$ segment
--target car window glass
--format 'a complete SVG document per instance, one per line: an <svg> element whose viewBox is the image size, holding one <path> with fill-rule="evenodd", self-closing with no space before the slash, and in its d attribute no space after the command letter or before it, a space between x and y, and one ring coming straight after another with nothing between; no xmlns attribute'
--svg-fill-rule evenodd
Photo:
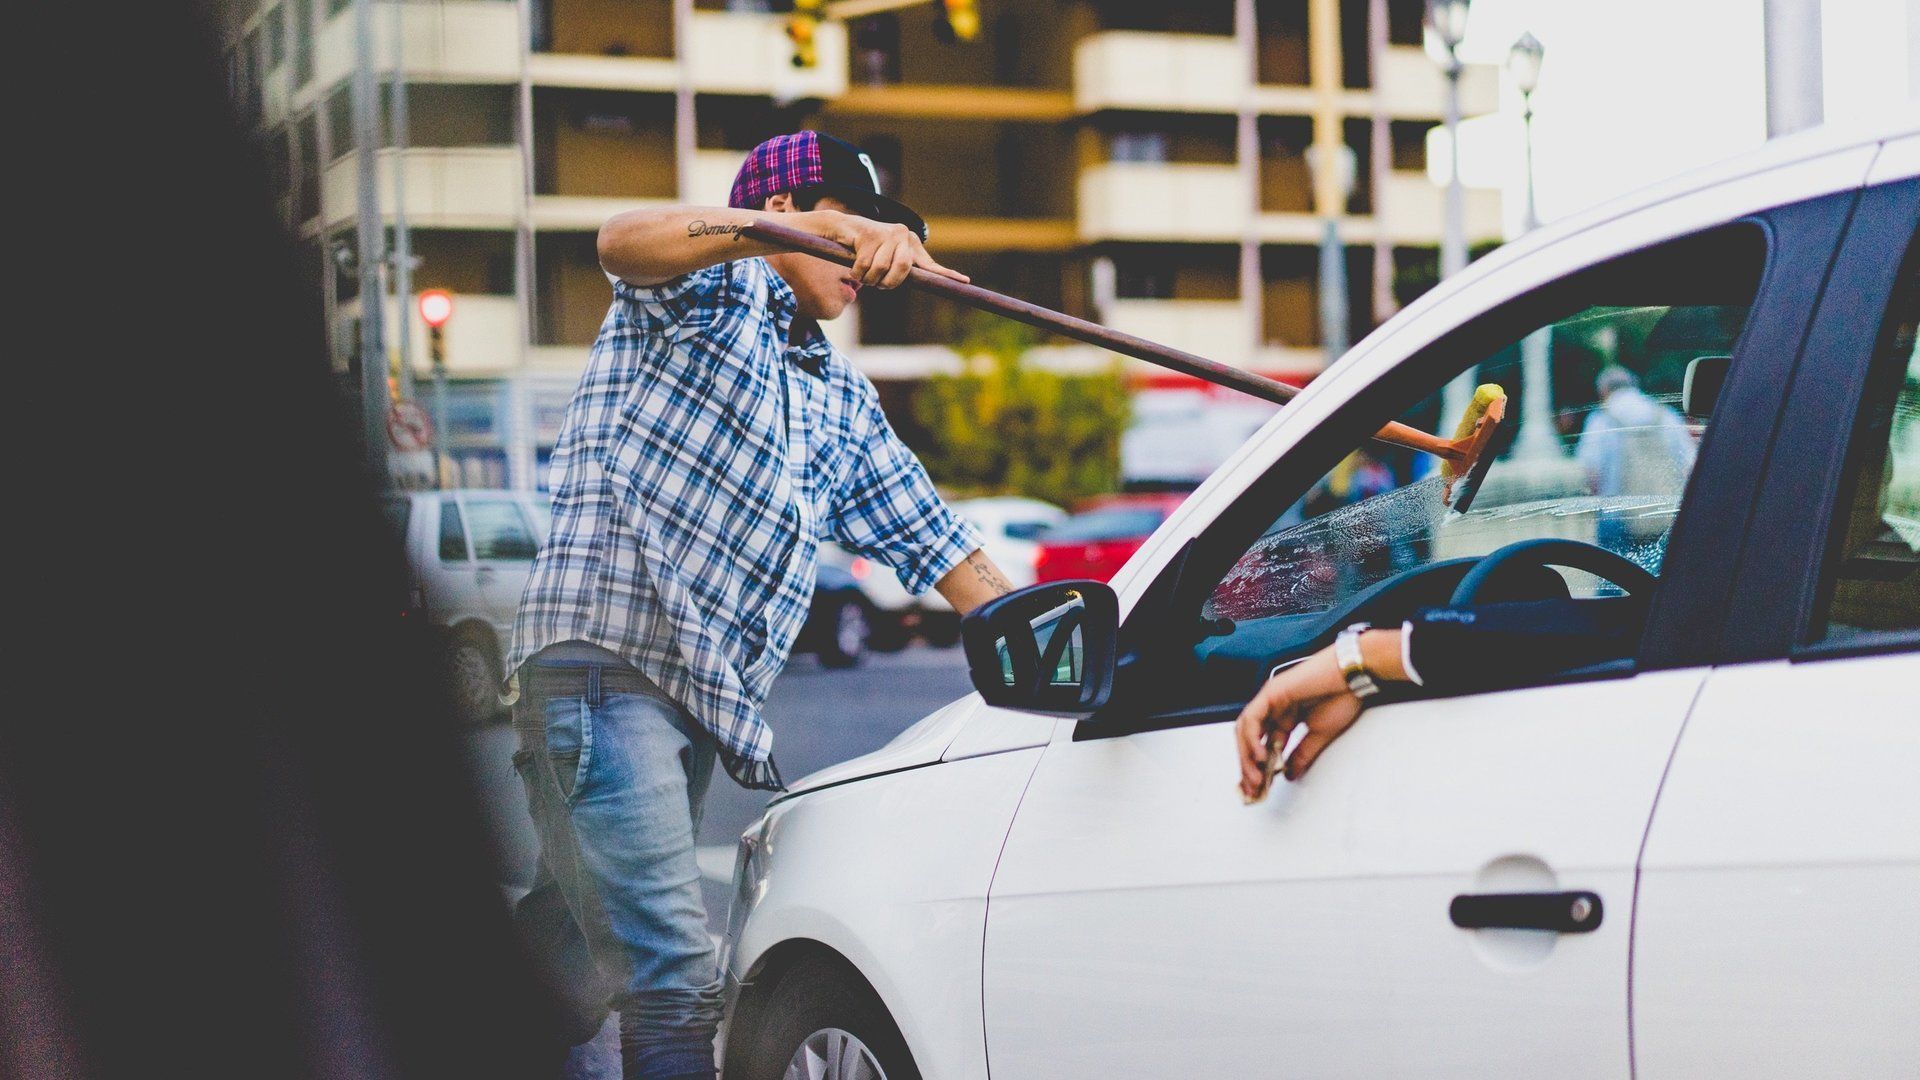
<svg viewBox="0 0 1920 1080"><path fill-rule="evenodd" d="M537 544L517 503L502 499L470 499L466 501L475 558L485 560L532 560L536 554Z"/></svg>
<svg viewBox="0 0 1920 1080"><path fill-rule="evenodd" d="M1003 533L1008 539L1021 540L1036 540L1047 534L1052 523L1044 520L1010 520L1004 525Z"/></svg>
<svg viewBox="0 0 1920 1080"><path fill-rule="evenodd" d="M1062 543L1145 536L1157 528L1166 515L1158 509L1140 508L1112 508L1089 511L1075 516L1050 530L1045 537L1050 542Z"/></svg>
<svg viewBox="0 0 1920 1080"><path fill-rule="evenodd" d="M469 556L466 537L458 504L450 499L442 502L439 529L439 556L442 561L466 561Z"/></svg>
<svg viewBox="0 0 1920 1080"><path fill-rule="evenodd" d="M1706 421L1679 411L1686 373L1692 361L1729 356L1748 312L1744 304L1593 306L1542 328L1481 361L1468 377L1501 386L1508 395L1506 443L1465 514L1450 509L1442 494L1447 482L1432 456L1369 442L1328 471L1299 502L1282 513L1215 587L1202 614L1210 619L1245 620L1324 613L1401 574L1448 560L1477 558L1523 538L1560 537L1597 544L1658 575L1668 536ZM1445 393L1434 395L1409 416L1425 429L1450 433L1457 417L1440 418ZM1589 596L1617 591L1589 574L1562 569L1571 596Z"/></svg>
<svg viewBox="0 0 1920 1080"><path fill-rule="evenodd" d="M1827 563L1824 594L1827 600L1825 618L1816 622L1814 639L1839 643L1888 632L1920 630L1920 346L1916 346L1916 323L1920 323L1920 277L1909 274L1898 298L1866 392L1855 445L1862 448L1838 506L1834 544Z"/></svg>

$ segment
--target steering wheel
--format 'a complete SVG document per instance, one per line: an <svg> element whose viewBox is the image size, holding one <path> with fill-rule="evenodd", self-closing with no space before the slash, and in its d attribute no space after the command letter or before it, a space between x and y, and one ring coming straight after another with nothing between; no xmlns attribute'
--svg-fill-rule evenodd
<svg viewBox="0 0 1920 1080"><path fill-rule="evenodd" d="M1553 566L1562 566L1585 571L1612 583L1633 596L1652 590L1658 580L1645 569L1620 555L1589 543L1561 538L1534 538L1505 545L1480 559L1458 584L1450 599L1450 606L1470 606L1497 576L1523 567L1537 569Z"/></svg>

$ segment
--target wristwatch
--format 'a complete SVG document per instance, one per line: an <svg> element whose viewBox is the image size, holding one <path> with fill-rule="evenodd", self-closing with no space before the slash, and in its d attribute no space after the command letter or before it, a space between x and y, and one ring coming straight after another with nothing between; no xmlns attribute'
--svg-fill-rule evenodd
<svg viewBox="0 0 1920 1080"><path fill-rule="evenodd" d="M1357 622L1340 631L1334 641L1334 656L1349 689L1355 696L1363 700L1377 694L1380 688L1373 676L1366 668L1360 645L1360 634L1373 628L1369 622Z"/></svg>

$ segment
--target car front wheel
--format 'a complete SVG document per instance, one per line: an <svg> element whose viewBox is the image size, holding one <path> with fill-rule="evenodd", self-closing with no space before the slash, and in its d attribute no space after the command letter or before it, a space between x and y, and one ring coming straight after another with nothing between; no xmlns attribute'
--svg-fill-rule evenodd
<svg viewBox="0 0 1920 1080"><path fill-rule="evenodd" d="M828 959L815 956L801 961L783 975L768 997L762 1015L769 1019L754 1041L745 1072L747 1080L919 1080L920 1075L893 1022L861 978Z"/></svg>
<svg viewBox="0 0 1920 1080"><path fill-rule="evenodd" d="M482 726L498 716L502 710L499 688L501 683L500 662L490 641L476 631L457 634L449 645L446 673L448 693L460 723L470 726Z"/></svg>

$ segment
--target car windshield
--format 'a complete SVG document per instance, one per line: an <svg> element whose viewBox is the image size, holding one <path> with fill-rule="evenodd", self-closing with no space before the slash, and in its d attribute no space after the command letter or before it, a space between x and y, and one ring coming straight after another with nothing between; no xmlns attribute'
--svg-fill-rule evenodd
<svg viewBox="0 0 1920 1080"><path fill-rule="evenodd" d="M1202 613L1208 618L1241 620L1322 613L1408 571L1452 560L1476 558L1517 540L1556 536L1596 544L1658 575L1672 522L1692 467L1705 419L1682 416L1682 388L1690 365L1728 355L1747 311L1742 305L1687 307L1595 307L1548 328L1533 370L1549 374L1555 410L1508 408L1507 434L1520 430L1486 472L1466 513L1449 508L1445 480L1433 458L1369 444L1343 461L1265 531L1215 587ZM1526 393L1527 340L1479 367L1476 381L1499 384L1516 398ZM1616 593L1615 586L1575 569L1560 572L1575 597Z"/></svg>

